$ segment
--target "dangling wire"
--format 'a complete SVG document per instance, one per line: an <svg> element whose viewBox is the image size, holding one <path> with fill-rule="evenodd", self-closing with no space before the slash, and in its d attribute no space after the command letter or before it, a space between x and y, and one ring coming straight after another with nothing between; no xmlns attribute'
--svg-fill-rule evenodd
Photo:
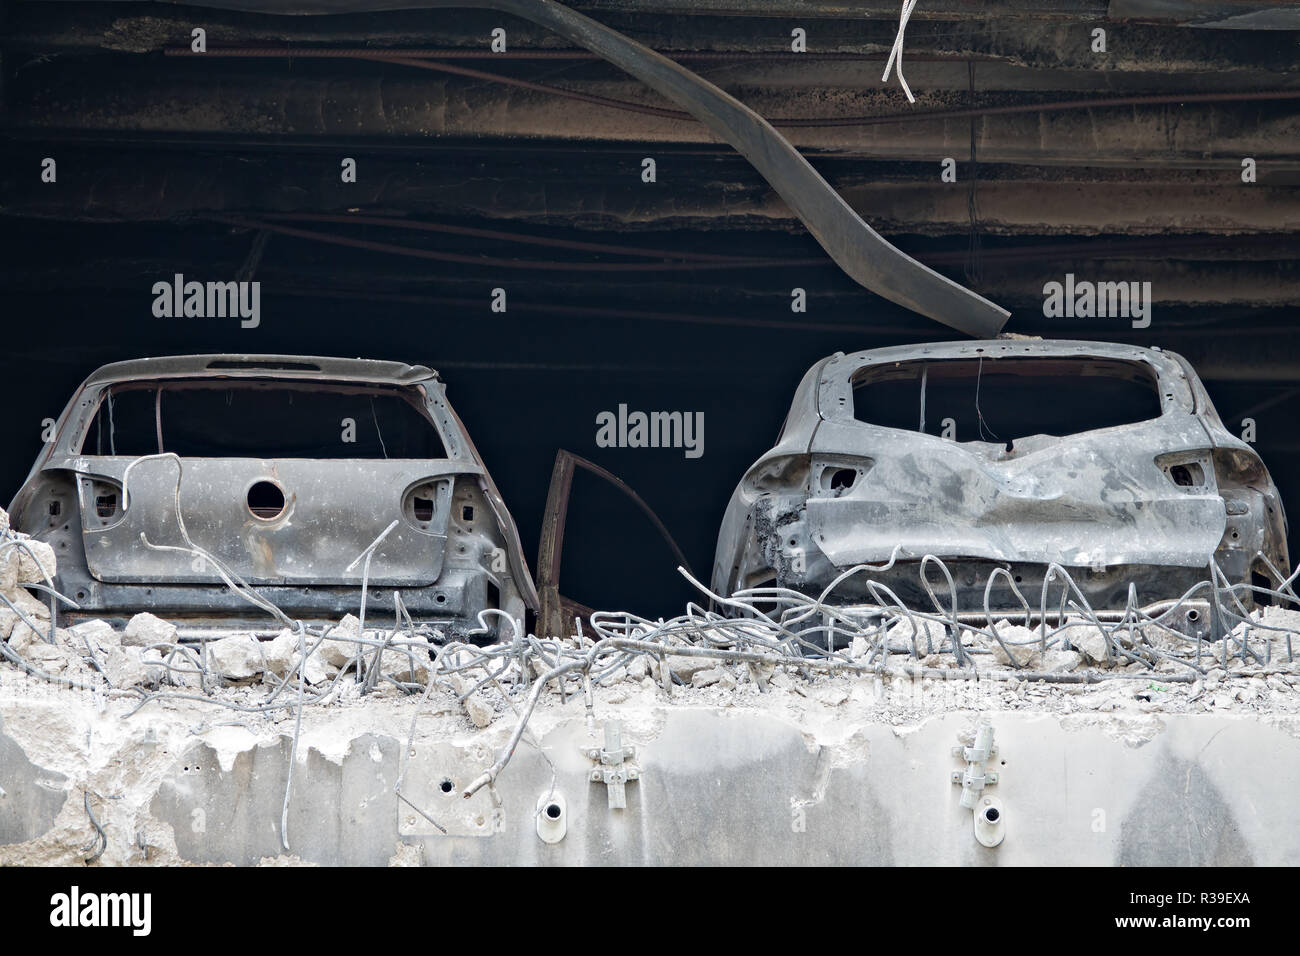
<svg viewBox="0 0 1300 956"><path fill-rule="evenodd" d="M991 428L986 426L986 422L982 413L979 402L980 386L982 375L982 366L983 356L980 356L977 371L977 380L975 396L975 409L977 417L977 422L980 439L986 442L985 434L986 430L993 439L1000 442L1001 440Z"/></svg>
<svg viewBox="0 0 1300 956"><path fill-rule="evenodd" d="M374 403L373 396L369 398L370 409L372 414L372 418L384 458L387 459L388 457L385 444L382 436L382 432Z"/></svg>
<svg viewBox="0 0 1300 956"><path fill-rule="evenodd" d="M920 387L920 418L918 431L925 434L926 410L926 393L928 374L928 362L922 366L922 373Z"/></svg>
<svg viewBox="0 0 1300 956"><path fill-rule="evenodd" d="M155 391L155 431L157 443L157 454L164 454L161 414L161 403L162 387L160 384Z"/></svg>
<svg viewBox="0 0 1300 956"><path fill-rule="evenodd" d="M896 67L897 77L910 103L915 103L915 99L902 71L902 57L905 31L911 15L916 5L917 0L903 0L900 15L899 25L895 40L882 77L882 81L888 81L891 70Z"/></svg>

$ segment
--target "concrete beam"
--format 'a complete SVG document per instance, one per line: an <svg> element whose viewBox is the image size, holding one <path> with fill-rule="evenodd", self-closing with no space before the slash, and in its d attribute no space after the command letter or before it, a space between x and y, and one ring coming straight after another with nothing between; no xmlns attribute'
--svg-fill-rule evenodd
<svg viewBox="0 0 1300 956"><path fill-rule="evenodd" d="M368 139L401 138L416 142L462 137L482 143L541 141L591 144L668 144L727 149L701 124L569 100L552 94L439 77L394 65L349 63L343 73L291 68L287 65L165 60L122 64L105 73L103 64L20 73L9 91L9 127L29 136L59 137L74 131L232 137L329 137L355 143ZM1239 166L1242 157L1293 170L1300 167L1291 144L1300 141L1300 100L1273 102L1132 106L1066 111L1041 110L976 118L977 148L981 162L1126 168ZM749 106L768 118L800 149L884 160L933 162L969 153L970 118L925 119L923 111L965 108L965 94L922 95L915 107L905 107L895 92L736 90ZM656 108L665 104L633 83L577 81L563 84L577 91ZM872 116L882 113L903 114L899 122L808 128L781 124L781 118Z"/></svg>
<svg viewBox="0 0 1300 956"><path fill-rule="evenodd" d="M383 144L321 144L311 148L241 150L236 144L198 153L162 147L101 142L25 143L7 148L0 180L6 199L0 216L81 221L151 221L246 211L323 213L356 210L425 219L473 218L605 231L677 228L782 232L803 231L785 205L737 156L707 157L640 143L600 152L560 143L523 152L491 152L468 143L443 143L441 149L403 158ZM1238 161L1202 171L997 167L981 163L977 173L955 147L958 182L940 183L940 163L933 155L924 162L864 164L841 157L820 156L815 164L855 211L887 232L942 236L969 230L968 177L976 174L980 229L988 235L1029 236L1289 233L1300 218L1300 198L1286 169L1260 159L1257 184L1242 185ZM639 179L639 162L647 149L657 156L660 182L654 195ZM358 182L342 184L337 167L342 155L359 160ZM39 181L42 158L56 157L59 177L55 186Z"/></svg>
<svg viewBox="0 0 1300 956"><path fill-rule="evenodd" d="M1038 69L1077 69L1092 73L1166 72L1279 74L1300 71L1300 55L1284 33L1263 31L1205 31L1101 21L1104 4L1048 4L1041 16L1022 4L995 2L973 6L965 0L943 0L918 6L907 29L908 77L923 57L939 55L990 59ZM36 52L96 49L147 52L170 46L188 47L192 28L203 25L212 45L303 43L407 47L452 46L485 49L491 27L507 24L514 48L568 46L552 34L510 16L473 10L418 9L420 0L411 0L412 9L325 17L291 16L217 9L221 3L209 0L202 4L147 9L130 2L22 3L11 10L3 48ZM898 5L873 1L858 4L749 4L687 0L610 0L570 5L658 50L789 51L791 28L801 24L808 32L809 52L888 53L897 30ZM1091 52L1091 30L1099 24L1109 30L1106 55Z"/></svg>
<svg viewBox="0 0 1300 956"><path fill-rule="evenodd" d="M96 740L94 766L111 766L114 799L99 808L107 836L105 863L256 863L267 859L335 865L414 863L429 865L750 865L1175 866L1300 864L1300 830L1278 826L1300 781L1300 741L1292 718L1251 714L1059 713L962 709L899 726L867 716L855 696L830 723L791 719L772 708L651 705L600 706L596 737L558 708L536 719L537 747L522 745L496 783L496 801L485 790L465 801L460 794L505 742L509 721L471 734L431 707L407 749L408 709L379 701L349 708L346 722L329 712L313 715L304 731L282 833L281 808L288 783L291 737L233 727L194 731L158 710ZM964 766L951 753L982 715L994 728L998 782L982 795L1002 808L1004 840L992 849L977 842L972 810L962 808L951 774ZM32 839L0 845L0 862L76 862L89 825L78 800L68 800L53 826L31 818ZM626 786L627 808L611 810L603 783L593 782L588 748L601 746L600 727L621 719L623 744L634 747L640 777ZM31 728L21 735L30 761L83 759ZM539 807L562 801L563 830L552 843L538 836ZM59 719L70 728L89 718L68 707ZM7 703L6 716L50 704ZM808 702L818 716L838 709ZM405 803L392 792L400 778ZM18 779L18 798L32 785Z"/></svg>

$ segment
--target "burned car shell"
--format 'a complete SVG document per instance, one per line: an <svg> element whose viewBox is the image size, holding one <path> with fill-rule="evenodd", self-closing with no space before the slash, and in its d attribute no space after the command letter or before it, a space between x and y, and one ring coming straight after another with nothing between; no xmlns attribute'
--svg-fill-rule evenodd
<svg viewBox="0 0 1300 956"><path fill-rule="evenodd" d="M147 610L198 626L267 619L230 589L210 564L184 552L152 549L145 544L184 547L175 501L191 539L291 616L331 620L359 609L364 574L369 608L392 615L395 589L414 618L442 626L448 638L479 628L478 612L495 607L517 620L537 608L537 598L514 523L466 431L446 400L444 385L431 369L391 362L296 356L206 355L148 359L105 365L83 383L58 419L54 439L44 449L10 507L13 527L51 544L58 558L57 586L81 607L72 616L109 617ZM215 386L291 388L310 393L396 396L436 430L445 458L180 457L88 454L83 448L97 413L111 389L154 384L167 388ZM283 492L283 511L270 519L253 514L247 496L257 483L271 483ZM357 558L392 524L367 565ZM411 503L422 492L429 513L412 514Z"/></svg>
<svg viewBox="0 0 1300 956"><path fill-rule="evenodd" d="M991 607L1021 607L1008 583L1013 579L1034 608L1049 563L1064 566L1095 608L1124 608L1133 583L1142 604L1178 597L1198 581L1208 580L1211 558L1230 582L1277 587L1261 553L1283 574L1289 573L1284 513L1273 482L1254 449L1226 430L1187 360L1157 349L1073 341L990 340L897 347L832 356L811 369L801 382L776 446L751 467L731 498L720 530L712 581L715 594L774 584L817 595L842 572L863 562L890 568L850 578L831 601L873 603L863 585L867 576L891 588L903 602L934 610L920 578L924 555L939 557L952 574L961 611L981 609L987 580L997 567L1008 569L991 590ZM1123 362L1148 367L1158 390L1160 414L1148 420L1067 435L1016 437L1014 450L999 442L960 442L926 433L870 424L854 417L853 382L871 369L911 362L1002 358ZM947 608L948 585L933 564L927 576Z"/></svg>

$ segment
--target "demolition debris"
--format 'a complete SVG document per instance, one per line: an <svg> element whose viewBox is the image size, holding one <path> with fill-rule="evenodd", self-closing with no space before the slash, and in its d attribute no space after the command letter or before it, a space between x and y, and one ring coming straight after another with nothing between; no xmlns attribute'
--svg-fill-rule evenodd
<svg viewBox="0 0 1300 956"><path fill-rule="evenodd" d="M908 681L950 685L941 703L919 704L918 689L901 692L910 716L955 705L965 707L1018 707L1052 698L1073 708L1230 709L1262 703L1285 710L1296 702L1294 645L1300 613L1277 606L1247 612L1240 591L1252 586L1203 581L1177 600L1144 607L1134 598L1123 612L1094 611L1065 568L1051 565L1036 609L1026 601L1019 616L962 610L926 582L934 607L926 612L887 599L888 588L872 588L883 600L872 606L836 605L836 590L851 577L868 578L876 568L865 564L843 573L816 597L780 587L754 588L724 598L691 580L721 613L692 603L679 618L651 620L624 612L592 614L590 633L540 637L525 632L521 621L506 619L508 639L486 645L454 640L400 612L393 621L362 628L363 607L330 625L307 625L273 609L236 577L229 586L285 624L272 635L237 633L186 638L175 625L146 612L134 615L121 631L100 620L59 627L59 607L76 605L53 587L56 559L50 547L7 529L0 548L0 652L8 666L47 684L89 693L126 718L149 707L190 701L271 721L292 713L299 727L306 708L356 704L368 697L409 696L418 700L413 722L435 693L452 696L474 727L485 728L504 712L513 711L514 729L506 748L464 791L466 798L491 785L505 768L543 697L593 713L596 689L634 684L667 698L709 690L748 699L777 691L805 696L864 681L883 702L885 680L897 698ZM1293 575L1273 588L1253 586L1256 599L1298 603ZM495 632L486 619L500 611L480 614L483 638ZM944 565L928 555L921 567ZM1085 691L1071 699L1063 688Z"/></svg>

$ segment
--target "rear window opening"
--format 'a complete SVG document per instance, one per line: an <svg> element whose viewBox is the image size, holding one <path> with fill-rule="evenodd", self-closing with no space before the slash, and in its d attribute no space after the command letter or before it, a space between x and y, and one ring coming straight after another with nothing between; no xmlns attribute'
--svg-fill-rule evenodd
<svg viewBox="0 0 1300 956"><path fill-rule="evenodd" d="M1158 379L1143 363L1101 359L982 358L903 362L864 369L853 378L854 419L875 425L936 435L945 434L945 418L953 421L948 436L958 441L981 441L1012 446L1015 439L1041 434L1060 437L1159 418L1162 410Z"/></svg>
<svg viewBox="0 0 1300 956"><path fill-rule="evenodd" d="M415 404L421 397L390 388L330 387L321 383L223 382L134 382L113 387L103 396L79 453L135 457L163 451L196 458L445 459L446 449L434 425Z"/></svg>

